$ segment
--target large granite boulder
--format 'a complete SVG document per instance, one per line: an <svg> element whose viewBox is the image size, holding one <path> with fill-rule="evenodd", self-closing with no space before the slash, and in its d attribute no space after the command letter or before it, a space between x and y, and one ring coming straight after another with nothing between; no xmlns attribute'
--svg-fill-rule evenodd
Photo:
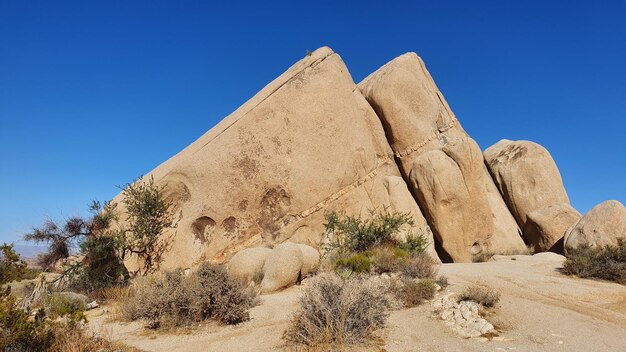
<svg viewBox="0 0 626 352"><path fill-rule="evenodd" d="M304 278L311 273L315 272L319 266L320 255L318 251L311 247L306 245L293 243L288 241L281 244L274 248L268 257L263 268L263 278L260 284L261 293L269 293L292 286Z"/></svg>
<svg viewBox="0 0 626 352"><path fill-rule="evenodd" d="M599 204L586 213L580 220L569 228L566 233L564 239L564 248L566 253L570 252L582 245L592 246L593 247L597 246L616 245L620 237L626 242L626 208L618 201L614 200L610 200Z"/></svg>
<svg viewBox="0 0 626 352"><path fill-rule="evenodd" d="M267 258L271 255L273 249L262 247L256 247L252 248L246 248L236 253L229 261L226 267L227 270L231 276L246 285L255 280L255 276L262 275L264 266Z"/></svg>
<svg viewBox="0 0 626 352"><path fill-rule="evenodd" d="M580 214L572 208L562 182L559 171L553 159L547 150L538 144L528 141L516 141L503 140L485 150L484 155L487 166L505 201L523 232L523 236L526 242L534 247L535 251L546 251L551 249L557 252L562 252L560 241L569 227L580 219Z"/></svg>
<svg viewBox="0 0 626 352"><path fill-rule="evenodd" d="M519 234L519 229L485 169L482 154L477 144L465 133L419 57L414 53L408 53L391 61L359 83L358 87L381 119L389 142L402 172L411 190L416 197L441 247L441 254L456 262L471 261L474 255L484 252L506 252L525 251L525 246Z"/></svg>
<svg viewBox="0 0 626 352"><path fill-rule="evenodd" d="M162 238L168 249L162 256L160 268L193 267L203 261L223 262L242 249L250 247L273 246L289 239L317 247L324 233L324 213L331 211L341 211L351 215L368 215L370 210L386 207L393 210L397 207L410 211L415 221L415 231L424 234L430 243L429 252L435 259L434 241L425 219L406 186L398 183L401 176L380 120L356 87L341 58L330 49L324 46L296 63L247 102L190 145L149 173L146 177L153 177L157 185L165 186L164 195L174 205L176 224ZM135 257L126 261L131 270L142 265ZM114 199L120 203L122 195Z"/></svg>

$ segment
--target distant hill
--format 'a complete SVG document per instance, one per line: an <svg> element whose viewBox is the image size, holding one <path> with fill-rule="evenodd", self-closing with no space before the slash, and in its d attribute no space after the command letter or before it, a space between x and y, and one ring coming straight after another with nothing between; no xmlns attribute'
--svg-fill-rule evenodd
<svg viewBox="0 0 626 352"><path fill-rule="evenodd" d="M38 255L46 251L47 247L46 246L26 245L20 244L16 244L14 247L15 251L25 260L35 259Z"/></svg>

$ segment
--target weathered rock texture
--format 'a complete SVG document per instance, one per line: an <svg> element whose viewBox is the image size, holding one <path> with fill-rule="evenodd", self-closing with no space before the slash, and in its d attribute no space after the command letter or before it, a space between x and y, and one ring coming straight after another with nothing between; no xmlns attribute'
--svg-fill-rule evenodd
<svg viewBox="0 0 626 352"><path fill-rule="evenodd" d="M317 246L324 232L324 213L328 211L343 211L351 215L367 215L370 209L386 207L412 212L418 232L423 233L431 243L429 252L436 257L430 229L402 179L379 119L356 87L341 58L330 49L324 47L305 57L268 85L255 96L193 143L150 173L158 185L164 185L167 199L173 203L176 213L176 226L165 235L170 250L163 256L161 268L192 267L205 260L221 263L243 248L277 244L287 240Z"/></svg>
<svg viewBox="0 0 626 352"><path fill-rule="evenodd" d="M319 265L320 254L313 248L309 246L301 244L295 244L291 242L284 242L273 249L272 253L267 259L263 268L264 276L260 284L262 293L270 293L293 285L317 269Z"/></svg>
<svg viewBox="0 0 626 352"><path fill-rule="evenodd" d="M569 228L566 233L564 239L564 248L566 253L569 252L582 245L597 246L616 245L619 237L626 241L626 208L619 202L615 200L610 200L597 205L588 212L576 223Z"/></svg>
<svg viewBox="0 0 626 352"><path fill-rule="evenodd" d="M482 153L475 141L470 138L462 128L419 57L413 53L408 53L393 60L362 81L358 86L383 122L386 134L405 179L421 207L442 249L455 262L472 260L473 256L483 252L505 252L523 251L525 247L516 224L485 168Z"/></svg>
<svg viewBox="0 0 626 352"><path fill-rule="evenodd" d="M551 250L562 253L562 247L559 243L568 228L574 223L580 219L580 214L570 206L570 202L563 185L560 173L554 161L548 151L538 144L527 141L516 141L503 140L485 150L484 155L489 170L505 201L523 232L523 236L526 242L534 247L535 251L544 251Z"/></svg>

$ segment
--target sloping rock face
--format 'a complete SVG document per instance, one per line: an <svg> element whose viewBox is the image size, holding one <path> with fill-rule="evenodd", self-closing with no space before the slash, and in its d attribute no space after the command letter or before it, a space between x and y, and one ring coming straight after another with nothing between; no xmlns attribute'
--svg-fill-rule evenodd
<svg viewBox="0 0 626 352"><path fill-rule="evenodd" d="M359 83L358 87L381 119L388 139L403 175L426 217L443 251L454 262L467 262L480 252L510 252L523 251L525 247L518 227L486 170L481 150L462 128L419 57L414 53L408 53L393 60Z"/></svg>
<svg viewBox="0 0 626 352"><path fill-rule="evenodd" d="M617 245L618 238L622 238L626 242L626 208L618 201L614 200L610 200L599 204L586 213L580 220L569 228L566 233L564 239L564 248L566 253L570 252L582 245L595 246Z"/></svg>
<svg viewBox="0 0 626 352"><path fill-rule="evenodd" d="M558 169L553 159L547 150L538 144L528 141L516 141L503 140L485 150L484 155L489 170L494 180L522 231L526 243L531 244L537 252L552 250L561 253L563 247L559 243L568 228L580 219L580 214L571 206Z"/></svg>
<svg viewBox="0 0 626 352"><path fill-rule="evenodd" d="M325 46L299 61L242 106L193 143L150 173L157 184L165 186L166 199L174 204L176 224L164 237L169 246L160 268L191 267L203 261L223 262L242 248L274 245L288 240L317 247L324 232L324 212L341 211L351 215L367 215L370 209L388 207L392 210L412 212L417 228L431 243L428 251L436 258L432 234L420 210L402 179L380 121L373 110L356 87L341 58Z"/></svg>

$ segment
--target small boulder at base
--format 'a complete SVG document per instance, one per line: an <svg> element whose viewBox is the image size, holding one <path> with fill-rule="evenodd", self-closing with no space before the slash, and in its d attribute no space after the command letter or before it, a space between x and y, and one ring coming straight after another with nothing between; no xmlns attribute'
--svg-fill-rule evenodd
<svg viewBox="0 0 626 352"><path fill-rule="evenodd" d="M580 220L568 229L564 239L564 244L565 252L568 253L582 245L597 246L616 245L619 238L623 238L626 242L626 208L618 201L614 200L610 200L599 204L586 213Z"/></svg>
<svg viewBox="0 0 626 352"><path fill-rule="evenodd" d="M264 275L261 284L261 294L270 293L294 285L319 265L319 253L313 248L306 245L289 242L284 242L274 248L264 264ZM317 253L317 255L313 254L313 251Z"/></svg>
<svg viewBox="0 0 626 352"><path fill-rule="evenodd" d="M262 272L267 258L273 252L272 248L256 247L254 248L246 248L236 253L231 259L226 266L227 270L232 277L243 283L248 284L253 280L257 272Z"/></svg>

